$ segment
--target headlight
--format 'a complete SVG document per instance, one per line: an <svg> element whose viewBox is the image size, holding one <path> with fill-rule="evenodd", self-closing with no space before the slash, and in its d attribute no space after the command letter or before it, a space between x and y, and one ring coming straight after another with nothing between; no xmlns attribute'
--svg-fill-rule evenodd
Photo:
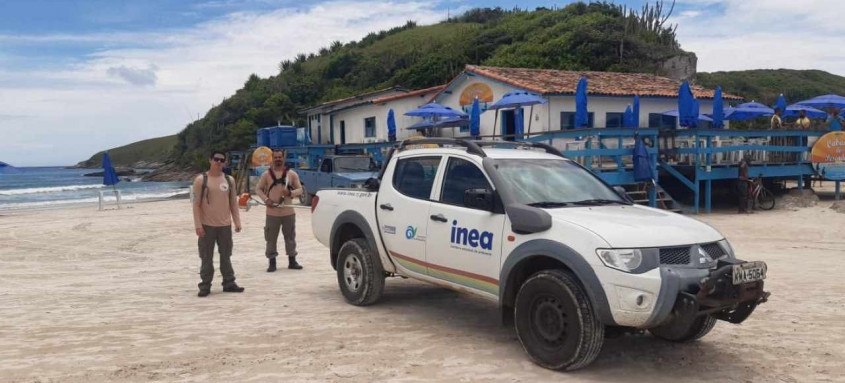
<svg viewBox="0 0 845 383"><path fill-rule="evenodd" d="M727 255L719 258L717 259L721 259L725 258L730 259L736 259L734 251L732 247L726 239L724 239L718 242L718 243L725 251Z"/></svg>
<svg viewBox="0 0 845 383"><path fill-rule="evenodd" d="M598 249L597 252L598 256L605 266L627 272L637 269L642 264L643 256L641 250L637 249Z"/></svg>

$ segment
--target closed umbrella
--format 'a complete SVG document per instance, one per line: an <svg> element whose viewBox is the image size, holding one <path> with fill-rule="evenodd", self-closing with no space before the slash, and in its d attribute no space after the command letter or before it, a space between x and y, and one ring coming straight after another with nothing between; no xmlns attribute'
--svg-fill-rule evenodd
<svg viewBox="0 0 845 383"><path fill-rule="evenodd" d="M109 186L109 185L113 186L120 182L120 181L112 164L108 152L104 152L102 162L102 167L104 171L103 185Z"/></svg>
<svg viewBox="0 0 845 383"><path fill-rule="evenodd" d="M773 109L779 109L783 115L784 112L785 113L787 107L787 103L784 95L780 94L775 103L773 107Z"/></svg>
<svg viewBox="0 0 845 383"><path fill-rule="evenodd" d="M714 129L720 129L724 128L724 120L725 116L724 109L721 86L717 86L714 95L712 107L712 125Z"/></svg>
<svg viewBox="0 0 845 383"><path fill-rule="evenodd" d="M636 182L641 182L652 181L656 178L652 166L650 157L648 153L647 148L643 141L642 137L637 137L633 153L633 177Z"/></svg>
<svg viewBox="0 0 845 383"><path fill-rule="evenodd" d="M685 127L693 128L697 126L698 115L694 103L695 102L689 83L685 80L679 88L678 95L678 102L679 122L680 126Z"/></svg>
<svg viewBox="0 0 845 383"><path fill-rule="evenodd" d="M515 118L514 133L514 139L520 139L524 138L524 108L516 108L514 114Z"/></svg>
<svg viewBox="0 0 845 383"><path fill-rule="evenodd" d="M632 111L634 120L634 124L633 127L639 127L640 115L640 100L638 95L635 95L633 101Z"/></svg>
<svg viewBox="0 0 845 383"><path fill-rule="evenodd" d="M623 127L630 128L635 128L637 127L635 122L634 121L634 114L631 106L629 104L626 108L625 112L623 114Z"/></svg>
<svg viewBox="0 0 845 383"><path fill-rule="evenodd" d="M394 114L394 109L389 109L387 116L387 123L388 141L392 142L396 141L396 124Z"/></svg>
<svg viewBox="0 0 845 383"><path fill-rule="evenodd" d="M479 102L477 97L473 101L469 116L470 122L469 124L471 137L476 138L480 135L480 107Z"/></svg>
<svg viewBox="0 0 845 383"><path fill-rule="evenodd" d="M587 127L589 123L589 117L587 107L588 100L587 97L587 93L588 81L586 77L582 76L577 85L575 97L576 108L575 117L575 127L580 128Z"/></svg>

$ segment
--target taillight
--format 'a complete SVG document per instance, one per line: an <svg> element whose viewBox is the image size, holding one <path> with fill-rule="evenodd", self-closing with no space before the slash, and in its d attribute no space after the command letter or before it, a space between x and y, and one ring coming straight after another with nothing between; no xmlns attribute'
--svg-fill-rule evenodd
<svg viewBox="0 0 845 383"><path fill-rule="evenodd" d="M319 201L319 197L316 195L314 195L311 200L311 212L313 213L316 208Z"/></svg>

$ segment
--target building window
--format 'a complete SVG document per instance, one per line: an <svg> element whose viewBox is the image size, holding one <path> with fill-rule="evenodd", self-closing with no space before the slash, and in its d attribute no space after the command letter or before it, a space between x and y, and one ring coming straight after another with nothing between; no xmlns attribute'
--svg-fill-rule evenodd
<svg viewBox="0 0 845 383"><path fill-rule="evenodd" d="M575 129L575 112L561 112L561 130L570 129ZM594 112L588 112L588 123L587 127L591 129L594 125Z"/></svg>
<svg viewBox="0 0 845 383"><path fill-rule="evenodd" d="M672 116L664 115L660 113L649 113L648 118L648 127L652 128L671 129L675 129L677 122L677 117Z"/></svg>
<svg viewBox="0 0 845 383"><path fill-rule="evenodd" d="M606 122L605 126L608 128L619 128L623 127L623 123L624 113L612 112L606 112Z"/></svg>
<svg viewBox="0 0 845 383"><path fill-rule="evenodd" d="M365 132L364 133L365 138L369 138L377 136L376 135L376 121L375 117L369 117L364 119L364 128Z"/></svg>

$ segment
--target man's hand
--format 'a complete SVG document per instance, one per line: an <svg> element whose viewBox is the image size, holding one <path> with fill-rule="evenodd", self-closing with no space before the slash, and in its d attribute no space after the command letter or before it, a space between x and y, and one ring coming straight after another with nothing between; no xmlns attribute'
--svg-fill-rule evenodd
<svg viewBox="0 0 845 383"><path fill-rule="evenodd" d="M198 237L202 237L205 236L205 231L203 227L198 227L200 228L196 228L196 233Z"/></svg>
<svg viewBox="0 0 845 383"><path fill-rule="evenodd" d="M242 228L240 224L236 224L235 228L235 232L237 233L241 232Z"/></svg>

